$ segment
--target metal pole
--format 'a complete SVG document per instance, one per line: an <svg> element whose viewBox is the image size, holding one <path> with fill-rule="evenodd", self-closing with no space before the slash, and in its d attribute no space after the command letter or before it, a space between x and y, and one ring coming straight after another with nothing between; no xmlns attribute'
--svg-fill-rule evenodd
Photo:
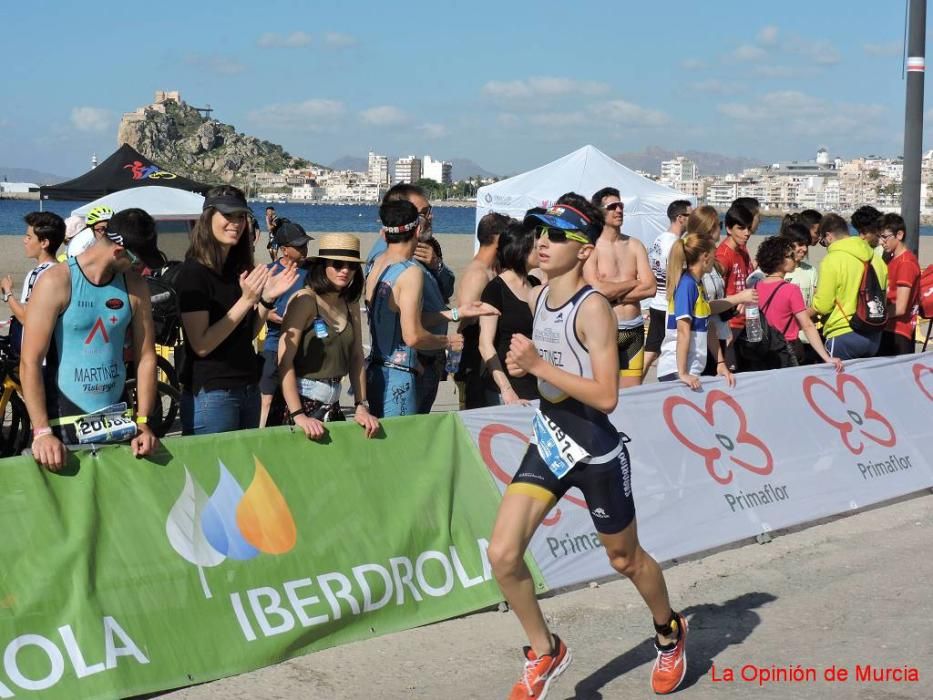
<svg viewBox="0 0 933 700"><path fill-rule="evenodd" d="M905 126L903 157L902 204L901 211L906 227L906 245L917 255L919 248L919 226L921 178L925 53L926 0L909 0Z"/></svg>

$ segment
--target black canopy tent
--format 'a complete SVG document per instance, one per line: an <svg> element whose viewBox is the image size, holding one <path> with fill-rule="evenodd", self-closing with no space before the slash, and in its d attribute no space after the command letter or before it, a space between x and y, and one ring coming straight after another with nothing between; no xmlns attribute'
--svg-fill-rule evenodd
<svg viewBox="0 0 933 700"><path fill-rule="evenodd" d="M176 188L204 194L211 186L181 176L165 170L125 143L118 150L92 170L76 178L59 184L40 187L40 199L91 201L111 193L131 188L153 185Z"/></svg>

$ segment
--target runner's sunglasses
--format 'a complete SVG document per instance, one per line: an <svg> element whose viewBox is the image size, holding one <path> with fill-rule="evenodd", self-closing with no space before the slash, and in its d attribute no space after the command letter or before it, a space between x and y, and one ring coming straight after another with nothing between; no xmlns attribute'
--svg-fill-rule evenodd
<svg viewBox="0 0 933 700"><path fill-rule="evenodd" d="M584 234L576 230L565 230L553 227L542 225L537 225L534 229L534 234L536 241L545 235L551 243L564 243L569 239L585 245L592 243Z"/></svg>

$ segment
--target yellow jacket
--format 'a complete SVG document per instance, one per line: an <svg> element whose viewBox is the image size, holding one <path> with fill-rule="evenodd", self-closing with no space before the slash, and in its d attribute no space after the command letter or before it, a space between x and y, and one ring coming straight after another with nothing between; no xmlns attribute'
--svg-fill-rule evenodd
<svg viewBox="0 0 933 700"><path fill-rule="evenodd" d="M824 316L823 334L827 338L832 338L852 331L848 320L855 312L857 304L857 296L864 270L864 264L870 260L882 289L887 289L887 266L881 258L864 240L857 236L851 236L831 244L825 257L820 265L818 281L812 304L814 309Z"/></svg>

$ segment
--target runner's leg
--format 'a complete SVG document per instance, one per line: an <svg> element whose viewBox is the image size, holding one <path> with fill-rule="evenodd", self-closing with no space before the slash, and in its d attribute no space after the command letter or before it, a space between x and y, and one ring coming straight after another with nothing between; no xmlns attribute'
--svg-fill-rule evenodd
<svg viewBox="0 0 933 700"><path fill-rule="evenodd" d="M507 490L499 507L488 551L488 556L494 575L503 594L518 618L534 651L539 657L551 653L553 641L537 599L531 574L524 560L524 553L534 533L555 502L554 496L544 489L525 483L511 484Z"/></svg>

